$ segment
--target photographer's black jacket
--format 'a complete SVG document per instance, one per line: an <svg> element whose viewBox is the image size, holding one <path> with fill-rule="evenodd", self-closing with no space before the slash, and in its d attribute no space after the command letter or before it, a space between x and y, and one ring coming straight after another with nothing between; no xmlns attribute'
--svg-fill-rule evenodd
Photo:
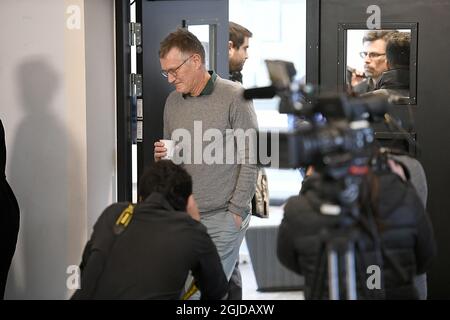
<svg viewBox="0 0 450 320"><path fill-rule="evenodd" d="M107 208L95 224L93 233L83 252L83 259L81 265L81 288L75 292L72 299L180 299L189 270L191 270L204 299L220 299L226 295L228 284L215 246L203 225L193 219L185 212L175 211L160 193L152 193L146 200L135 207L133 217L127 228L119 235L113 234L113 227L118 217L129 203L116 203Z"/></svg>
<svg viewBox="0 0 450 320"><path fill-rule="evenodd" d="M356 238L357 247L356 254L358 298L416 299L417 293L412 281L415 275L426 272L436 250L431 224L415 191L410 183L406 183L393 173L378 174L379 182L379 198L378 219L379 239L383 250L375 250L373 238L363 231ZM324 263L319 263L319 259L324 250L320 242L336 229L343 229L338 227L342 221L342 215L336 216L324 215L320 213L320 207L324 202L324 195L326 187L318 176L312 176L305 180L300 195L295 197L291 197L285 207L285 214L279 230L278 241L278 256L281 262L290 269L297 273L305 276L305 295L307 299L313 298L328 299L327 280L326 253L322 256ZM381 265L382 290L366 290L366 280L371 275L367 273L367 265ZM322 290L312 292L313 288L319 288L313 284L315 275L323 283ZM381 259L379 252L384 252ZM381 296L377 293L386 294ZM340 278L344 278L341 273Z"/></svg>

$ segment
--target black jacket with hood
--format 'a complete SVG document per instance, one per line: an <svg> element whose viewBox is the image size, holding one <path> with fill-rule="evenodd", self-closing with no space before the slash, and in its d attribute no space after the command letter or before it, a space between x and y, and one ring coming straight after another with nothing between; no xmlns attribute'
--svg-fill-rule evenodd
<svg viewBox="0 0 450 320"><path fill-rule="evenodd" d="M186 212L176 211L160 193L154 192L144 201L135 206L132 220L122 233L118 235L114 233L115 222L129 203L116 203L106 209L95 224L93 233L84 250L81 266L81 288L75 292L72 299L180 299L190 270L201 293L201 299L221 299L226 295L228 284L217 250L203 225L189 216Z"/></svg>
<svg viewBox="0 0 450 320"><path fill-rule="evenodd" d="M340 232L347 235L352 234L356 250L356 274L358 299L418 299L418 294L413 282L415 275L426 272L436 251L431 224L422 204L411 184L391 172L378 174L378 208L376 218L375 237L371 236L369 232L346 213L335 216L321 214L321 204L337 202L330 195L335 187L328 183L324 184L319 175L306 178L299 196L290 198L285 207L285 214L279 230L278 239L278 257L285 266L297 273L305 276L305 298L327 299L328 295L326 253L322 245L332 234L336 235ZM381 271L381 290L368 290L367 281L371 274L366 272L369 265L379 266ZM359 214L368 222L367 214L363 212ZM338 278L344 279L342 272Z"/></svg>

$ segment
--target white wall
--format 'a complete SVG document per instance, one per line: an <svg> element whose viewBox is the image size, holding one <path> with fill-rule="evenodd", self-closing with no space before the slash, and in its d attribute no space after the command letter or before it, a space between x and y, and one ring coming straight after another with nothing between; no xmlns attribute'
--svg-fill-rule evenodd
<svg viewBox="0 0 450 320"><path fill-rule="evenodd" d="M113 0L40 0L0 1L0 86L2 90L0 97L0 116L5 126L8 157L6 174L18 200L21 211L21 224L16 252L10 272L6 294L8 299L63 299L68 297L66 268L70 265L78 264L91 225L104 207L115 200L115 136ZM74 11L66 12L73 4L79 9L79 15Z"/></svg>
<svg viewBox="0 0 450 320"><path fill-rule="evenodd" d="M87 144L88 150L87 154L88 160L87 170L88 178L87 190L88 230L90 230L98 217L106 206L116 201L116 126L115 73L114 0L85 0L86 53L86 86L87 108Z"/></svg>

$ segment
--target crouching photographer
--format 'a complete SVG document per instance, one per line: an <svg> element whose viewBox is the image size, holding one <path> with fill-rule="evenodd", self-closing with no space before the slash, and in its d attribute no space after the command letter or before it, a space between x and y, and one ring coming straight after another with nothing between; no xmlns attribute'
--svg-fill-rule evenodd
<svg viewBox="0 0 450 320"><path fill-rule="evenodd" d="M296 86L291 82L295 72L292 63L281 61L266 61L272 83L270 87L247 90L245 94L248 98L268 97L276 94L280 96L280 112L292 113L306 120L310 126L281 135L280 154L287 154L286 167L314 167L313 174L304 180L300 195L289 199L285 207L284 217L279 229L277 251L279 260L288 268L305 277L305 299L419 299L419 293L414 282L416 276L426 272L436 251L431 223L425 212L424 205L409 180L406 166L395 160L390 150L378 147L373 130L369 122L379 122L390 117L385 115L390 105L388 98L350 99L344 95L326 95L316 93L317 89L310 86Z"/></svg>

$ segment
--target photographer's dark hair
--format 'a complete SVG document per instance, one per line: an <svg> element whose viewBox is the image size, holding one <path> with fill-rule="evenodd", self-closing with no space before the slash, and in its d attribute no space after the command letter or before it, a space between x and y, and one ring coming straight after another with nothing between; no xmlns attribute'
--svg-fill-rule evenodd
<svg viewBox="0 0 450 320"><path fill-rule="evenodd" d="M411 40L410 33L403 32L399 32L391 35L387 41L386 50L386 54L387 60L391 69L399 68L400 67L409 68L410 60L410 42Z"/></svg>
<svg viewBox="0 0 450 320"><path fill-rule="evenodd" d="M162 160L149 165L146 169L139 183L139 194L143 201L153 192L157 192L161 194L165 197L175 210L185 211L188 199L192 192L192 179L185 169L180 166L176 165L171 161L167 160Z"/></svg>
<svg viewBox="0 0 450 320"><path fill-rule="evenodd" d="M239 49L242 44L243 44L246 37L251 38L253 34L246 28L238 24L233 22L229 22L229 41L233 41L233 47Z"/></svg>

